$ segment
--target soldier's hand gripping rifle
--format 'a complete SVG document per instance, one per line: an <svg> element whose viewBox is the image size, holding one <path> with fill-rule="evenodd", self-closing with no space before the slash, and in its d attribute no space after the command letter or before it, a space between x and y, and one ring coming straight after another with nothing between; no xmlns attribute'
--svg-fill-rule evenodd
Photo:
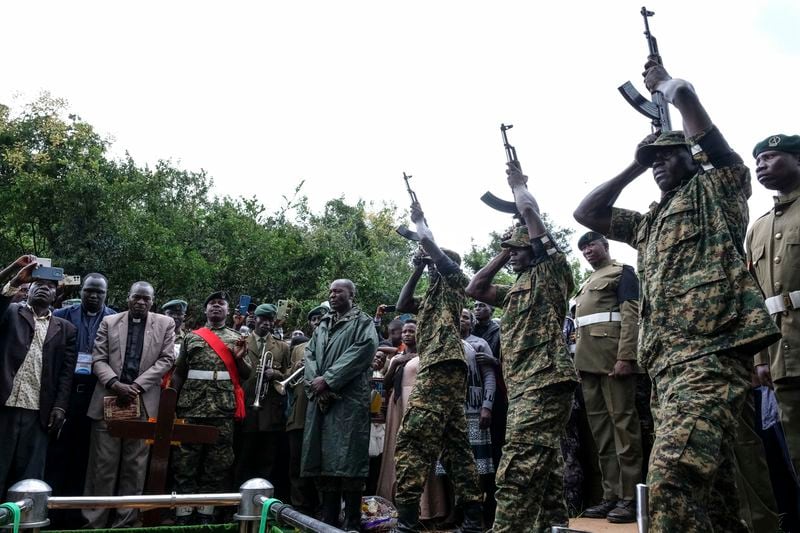
<svg viewBox="0 0 800 533"><path fill-rule="evenodd" d="M396 232L405 238L412 241L418 242L421 240L419 236L415 231L411 230L405 225L400 225L396 230ZM403 178L412 204L419 203L415 193L410 186L409 180L412 176L408 175L403 171Z"/></svg>
<svg viewBox="0 0 800 533"><path fill-rule="evenodd" d="M672 129L667 100L659 91L651 93L652 101L648 100L628 81L621 85L618 89L627 102L635 109L645 116L651 119L653 132L668 131ZM648 59L662 65L662 59L659 53L656 39L650 31L648 18L654 15L654 11L649 11L643 6L640 12L644 20L645 29L644 34L648 43L649 53Z"/></svg>
<svg viewBox="0 0 800 533"><path fill-rule="evenodd" d="M520 220L523 220L517 209L515 202L503 200L493 194L489 190L481 196L481 200L486 204L498 211L511 214ZM501 133L506 154L507 162L513 163L520 169L515 147L509 143L506 131L513 128L513 124L506 125L501 123Z"/></svg>

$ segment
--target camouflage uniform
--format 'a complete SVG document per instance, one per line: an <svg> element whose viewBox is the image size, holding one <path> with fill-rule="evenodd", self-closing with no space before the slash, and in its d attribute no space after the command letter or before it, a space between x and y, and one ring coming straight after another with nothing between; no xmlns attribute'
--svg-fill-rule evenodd
<svg viewBox="0 0 800 533"><path fill-rule="evenodd" d="M464 289L469 281L455 263L448 259L448 263L439 268L439 276L431 285L423 298L414 300L418 309L417 344L419 351L419 371L398 436L395 455L397 482L396 502L400 505L409 506L418 504L425 482L442 450L450 461L448 473L453 483L458 504L480 503L482 499L477 472L467 434L464 410L467 369L460 333L460 316L465 303Z"/></svg>
<svg viewBox="0 0 800 533"><path fill-rule="evenodd" d="M751 192L748 169L729 147L715 126L690 140L704 151L695 157L710 163L684 184L664 196L646 215L613 207L608 238L625 242L637 249L641 291L640 308L639 361L652 377L654 395L659 401L655 410L656 434L648 476L652 531L704 532L744 530L744 526L737 520L739 504L735 489L732 445L736 436L736 424L748 388L752 354L775 341L779 335L764 307L762 295L745 267L743 242L748 220L747 200Z"/></svg>
<svg viewBox="0 0 800 533"><path fill-rule="evenodd" d="M576 372L562 334L562 326L567 312L567 299L574 286L571 270L563 253L556 249L551 237L541 237L534 246L534 265L519 274L513 286L496 286L497 300L490 305L502 304L504 309L501 327L501 349L504 360L503 372L508 391L509 405L506 440L497 476L497 511L493 528L494 533L528 531L549 532L552 525L567 525L568 517L563 491L563 460L558 441L569 419L577 378ZM516 230L527 236L526 228L521 227Z"/></svg>
<svg viewBox="0 0 800 533"><path fill-rule="evenodd" d="M220 432L219 437L214 444L182 444L173 451L173 467L176 491L183 494L192 493L225 492L231 489L231 470L234 462L233 443L233 417L235 410L234 388L231 380L200 380L186 378L180 392L177 405L177 417L186 419L188 423L216 426ZM186 376L189 370L227 371L223 362L210 346L195 332L186 334L176 366L176 374ZM223 326L218 328L208 328L226 344L233 353L235 343L240 336L235 330ZM240 374L240 379L245 380L248 376Z"/></svg>

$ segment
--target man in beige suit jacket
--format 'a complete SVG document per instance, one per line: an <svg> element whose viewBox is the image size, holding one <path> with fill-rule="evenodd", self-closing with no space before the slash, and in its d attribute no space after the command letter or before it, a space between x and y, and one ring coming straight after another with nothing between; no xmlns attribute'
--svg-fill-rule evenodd
<svg viewBox="0 0 800 533"><path fill-rule="evenodd" d="M108 433L104 413L104 397L115 396L118 404L123 406L140 401L141 418L157 415L161 380L174 364L174 322L171 318L149 312L154 298L154 288L147 282L137 282L131 288L128 299L129 311L104 318L99 328L93 350L93 372L98 379L87 414L93 421L85 489L85 495L140 495L144 487L149 448L144 440L115 438ZM110 513L108 509L84 509L83 516L88 522L85 527L107 528ZM137 509L117 509L111 528L132 526L137 519Z"/></svg>

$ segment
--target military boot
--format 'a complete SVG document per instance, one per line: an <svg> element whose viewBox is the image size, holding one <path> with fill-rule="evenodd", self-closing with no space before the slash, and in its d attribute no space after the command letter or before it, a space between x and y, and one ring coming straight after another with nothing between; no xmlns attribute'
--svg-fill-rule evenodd
<svg viewBox="0 0 800 533"><path fill-rule="evenodd" d="M177 526L187 526L196 524L196 520L194 519L193 512L194 511L192 507L185 507L181 506L176 508L175 515L174 524Z"/></svg>
<svg viewBox="0 0 800 533"><path fill-rule="evenodd" d="M349 531L360 531L361 523L361 492L344 492L345 514L345 521L342 529Z"/></svg>
<svg viewBox="0 0 800 533"><path fill-rule="evenodd" d="M419 506L418 502L413 504L397 504L398 524L394 531L398 533L417 533L420 529L420 525L418 520L419 514Z"/></svg>
<svg viewBox="0 0 800 533"><path fill-rule="evenodd" d="M603 500L597 505L587 508L580 516L587 518L606 518L609 512L617 507L617 500Z"/></svg>
<svg viewBox="0 0 800 533"><path fill-rule="evenodd" d="M322 520L327 524L338 528L340 525L341 503L341 494L338 492L322 492L322 509L323 515Z"/></svg>
<svg viewBox="0 0 800 533"><path fill-rule="evenodd" d="M463 505L463 521L461 527L456 530L457 533L482 533L482 504L479 502L470 502Z"/></svg>

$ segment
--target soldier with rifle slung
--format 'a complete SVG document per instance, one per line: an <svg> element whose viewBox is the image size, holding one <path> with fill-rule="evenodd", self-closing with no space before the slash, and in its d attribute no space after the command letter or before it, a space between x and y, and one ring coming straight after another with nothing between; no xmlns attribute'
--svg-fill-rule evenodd
<svg viewBox="0 0 800 533"><path fill-rule="evenodd" d="M652 93L658 92L681 113L685 131L664 131L647 137L638 147L634 161L619 175L594 189L575 210L575 220L593 230L637 248L641 286L640 307L639 361L652 378L656 401L657 427L648 476L650 515L650 531L669 532L747 531L739 518L733 449L737 421L749 389L753 355L780 337L766 310L761 293L745 266L743 242L748 220L747 200L751 193L749 172L710 119L691 84L683 80L671 78L661 64L651 59L646 65L645 84ZM623 189L651 167L662 198L645 214L613 206ZM702 152L693 157L691 146L698 145Z"/></svg>

